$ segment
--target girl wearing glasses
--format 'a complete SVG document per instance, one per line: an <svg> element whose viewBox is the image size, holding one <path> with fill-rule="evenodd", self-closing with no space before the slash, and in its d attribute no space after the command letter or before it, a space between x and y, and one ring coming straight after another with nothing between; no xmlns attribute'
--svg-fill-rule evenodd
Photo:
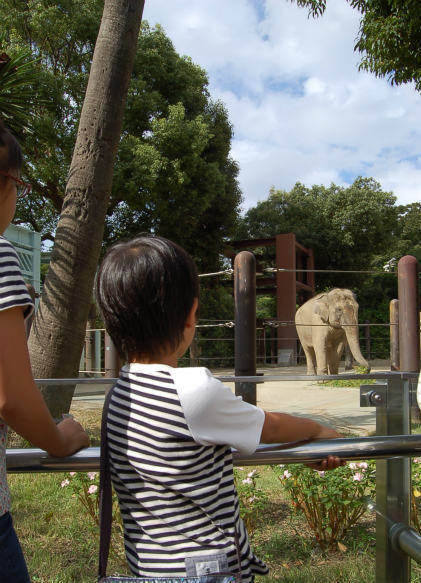
<svg viewBox="0 0 421 583"><path fill-rule="evenodd" d="M14 530L10 513L10 497L6 477L6 460L5 453L7 426L11 427L18 433L34 445L45 450L52 456L61 457L70 455L81 448L89 445L89 439L79 423L68 417L56 425L47 408L41 394L33 380L27 347L24 320L33 312L33 304L21 274L16 253L13 246L1 235L14 217L17 196L28 194L32 188L20 179L20 171L22 164L22 153L17 141L0 120L0 582L5 583L29 583L30 581L22 552Z"/></svg>

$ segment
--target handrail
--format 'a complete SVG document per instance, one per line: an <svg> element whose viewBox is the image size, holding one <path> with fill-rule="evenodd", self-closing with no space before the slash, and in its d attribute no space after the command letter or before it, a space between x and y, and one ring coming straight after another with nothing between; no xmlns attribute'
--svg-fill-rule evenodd
<svg viewBox="0 0 421 583"><path fill-rule="evenodd" d="M363 381L370 380L386 380L392 378L403 380L418 378L420 373L416 372L390 371L382 371L378 372L365 374L352 374L348 373L333 375L298 375L290 374L272 375L266 374L255 376L214 375L216 378L223 382L254 382L259 383L277 381L319 381L342 380L359 380ZM80 378L34 379L37 385L58 385L81 384L113 384L119 379L115 378L86 378L82 377Z"/></svg>
<svg viewBox="0 0 421 583"><path fill-rule="evenodd" d="M310 442L298 442L285 444L267 445L260 445L255 453L248 455L234 451L234 465L256 465L302 463L319 461L330 455L334 455L346 460L367 459L383 459L393 457L407 457L421 454L421 435L394 435L394 436L347 438L328 440L317 440ZM11 473L38 472L97 471L99 467L100 447L91 447L82 450L71 456L63 458L52 458L42 449L6 449L7 470Z"/></svg>

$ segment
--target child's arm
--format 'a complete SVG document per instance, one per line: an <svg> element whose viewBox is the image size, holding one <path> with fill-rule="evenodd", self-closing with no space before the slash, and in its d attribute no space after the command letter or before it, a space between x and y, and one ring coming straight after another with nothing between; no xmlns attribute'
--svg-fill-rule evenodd
<svg viewBox="0 0 421 583"><path fill-rule="evenodd" d="M53 456L61 457L69 455L80 449L89 445L89 439L80 424L69 418L56 425L50 414L39 390L34 383L29 359L22 308L15 307L0 311L0 416L18 433L33 444L45 450Z"/></svg>
<svg viewBox="0 0 421 583"><path fill-rule="evenodd" d="M339 433L332 429L324 426L310 419L293 416L287 414L274 412L265 412L265 418L260 441L263 443L281 443L308 440L317 439L329 439L342 437ZM311 467L318 470L324 470L333 469L346 463L338 457L334 456L329 456L319 463L307 464Z"/></svg>

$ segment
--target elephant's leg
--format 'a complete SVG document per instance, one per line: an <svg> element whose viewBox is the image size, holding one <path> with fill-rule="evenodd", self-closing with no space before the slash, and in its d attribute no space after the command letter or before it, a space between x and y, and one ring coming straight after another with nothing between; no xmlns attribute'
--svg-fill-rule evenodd
<svg viewBox="0 0 421 583"><path fill-rule="evenodd" d="M325 342L321 342L315 346L315 351L317 366L317 375L326 375L328 374L327 351L326 347Z"/></svg>
<svg viewBox="0 0 421 583"><path fill-rule="evenodd" d="M334 375L338 374L340 358L342 351L337 350L337 347L331 346L329 346L327 352L328 366L329 374L334 374Z"/></svg>
<svg viewBox="0 0 421 583"><path fill-rule="evenodd" d="M305 354L307 366L307 374L310 375L315 375L316 373L316 356L313 347L304 347L303 345L303 349Z"/></svg>

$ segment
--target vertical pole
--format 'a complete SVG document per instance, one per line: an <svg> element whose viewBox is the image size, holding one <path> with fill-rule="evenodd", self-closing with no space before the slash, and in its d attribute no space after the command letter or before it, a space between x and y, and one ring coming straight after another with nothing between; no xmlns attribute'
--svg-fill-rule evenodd
<svg viewBox="0 0 421 583"><path fill-rule="evenodd" d="M94 336L92 330L86 330L85 343L85 371L92 371L93 369L94 346Z"/></svg>
<svg viewBox="0 0 421 583"><path fill-rule="evenodd" d="M256 376L256 261L254 255L248 251L242 251L236 255L234 263L234 287L235 309L235 376ZM243 397L244 401L256 405L256 383L235 382L235 394Z"/></svg>
<svg viewBox="0 0 421 583"><path fill-rule="evenodd" d="M399 308L399 340L400 362L400 370L407 372L416 372L420 370L420 347L419 324L419 304L418 281L418 263L415 257L409 255L401 258L398 264L398 286Z"/></svg>
<svg viewBox="0 0 421 583"><path fill-rule="evenodd" d="M100 373L102 369L101 356L101 330L96 329L95 334L95 370L98 374L98 376L100 376L99 372Z"/></svg>
<svg viewBox="0 0 421 583"><path fill-rule="evenodd" d="M399 349L399 300L394 299L390 301L390 367L391 371L398 371L400 366Z"/></svg>
<svg viewBox="0 0 421 583"><path fill-rule="evenodd" d="M364 328L365 346L366 352L366 356L367 360L371 360L371 343L370 328L369 321L365 321L366 326Z"/></svg>
<svg viewBox="0 0 421 583"><path fill-rule="evenodd" d="M115 347L109 335L106 330L105 335L105 340L104 344L105 354L105 378L114 378L118 377L120 365L120 361L119 356Z"/></svg>
<svg viewBox="0 0 421 583"><path fill-rule="evenodd" d="M389 533L390 525L389 520L406 524L410 524L411 492L411 458L394 458L378 461L376 465L376 487L377 507L380 513L377 517L376 534L376 583L409 583L411 578L410 561L408 556L392 547ZM418 263L414 256L405 256L398 262L398 303L399 335L400 370L407 372L419 371L420 364L418 275ZM410 380L395 377L388 380L386 405L377 408L376 431L378 435L389 435L410 434L411 422Z"/></svg>
<svg viewBox="0 0 421 583"><path fill-rule="evenodd" d="M377 460L376 465L376 507L379 512L376 518L376 583L410 583L410 558L400 551L393 548L389 534L391 521L410 525L411 487L411 458L390 458L385 460ZM399 435L410 435L410 406L409 381L396 377L388 378L386 406L376 407L376 434L380 436Z"/></svg>

